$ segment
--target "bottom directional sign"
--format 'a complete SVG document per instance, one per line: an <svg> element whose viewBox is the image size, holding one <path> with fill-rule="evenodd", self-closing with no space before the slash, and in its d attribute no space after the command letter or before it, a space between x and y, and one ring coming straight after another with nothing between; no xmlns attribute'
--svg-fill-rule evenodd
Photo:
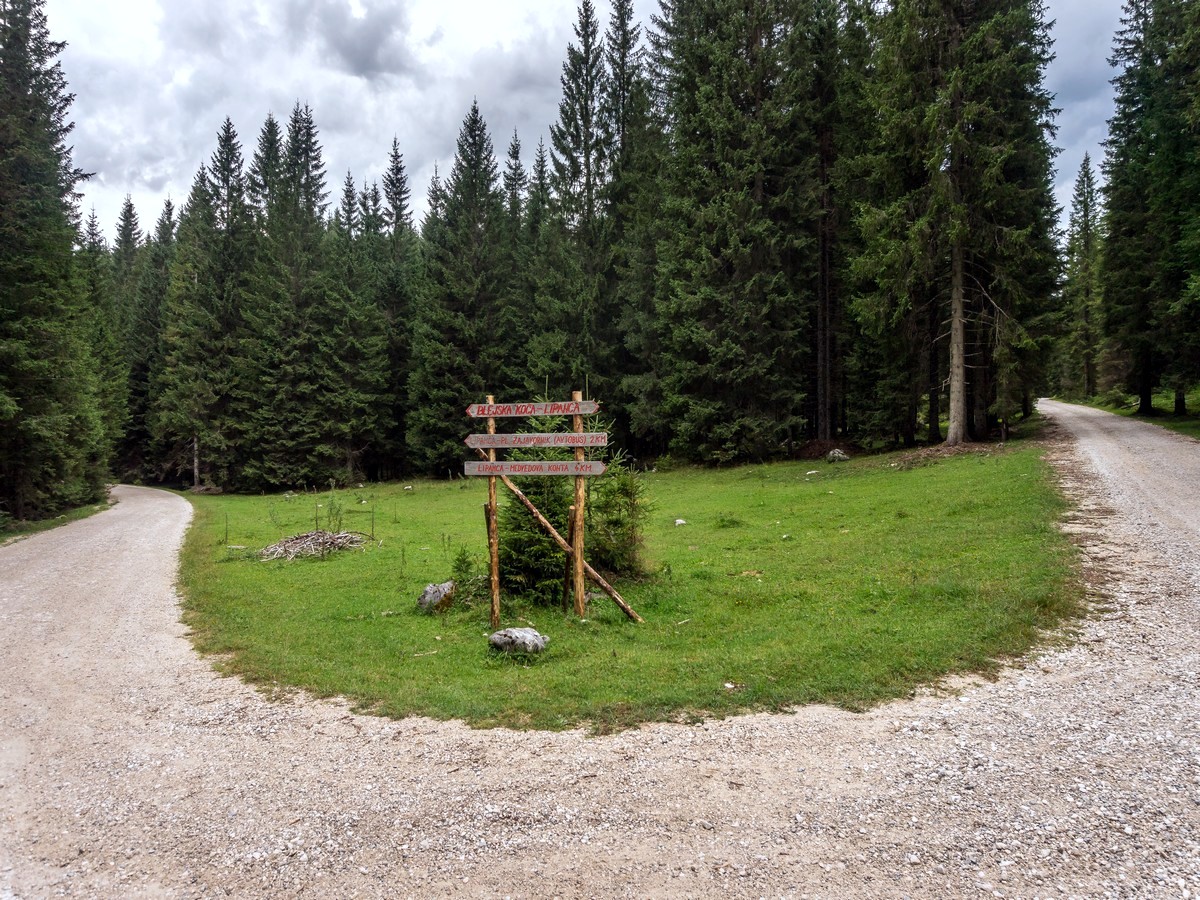
<svg viewBox="0 0 1200 900"><path fill-rule="evenodd" d="M499 461L495 462L483 461L468 461L464 464L466 476L588 476L604 474L607 465L600 461Z"/></svg>

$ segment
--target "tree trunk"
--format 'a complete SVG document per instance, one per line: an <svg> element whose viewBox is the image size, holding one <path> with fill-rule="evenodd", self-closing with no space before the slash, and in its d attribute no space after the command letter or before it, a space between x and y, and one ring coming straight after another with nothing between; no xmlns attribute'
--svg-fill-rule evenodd
<svg viewBox="0 0 1200 900"><path fill-rule="evenodd" d="M967 402L965 358L964 262L961 241L957 239L951 245L951 306L949 418L946 441L947 446L956 446L966 440Z"/></svg>
<svg viewBox="0 0 1200 900"><path fill-rule="evenodd" d="M1153 416L1155 412L1153 405L1153 383L1150 373L1150 362L1147 354L1143 354L1143 360L1138 373L1137 381L1139 404L1136 414L1144 416Z"/></svg>
<svg viewBox="0 0 1200 900"><path fill-rule="evenodd" d="M1174 394L1174 414L1177 416L1183 416L1187 415L1187 404L1185 391L1181 388L1176 388Z"/></svg>
<svg viewBox="0 0 1200 900"><path fill-rule="evenodd" d="M833 331L833 199L830 185L833 151L832 130L826 127L819 137L819 177L822 185L821 202L821 217L818 225L817 370L817 438L821 440L832 440L835 431L836 401L833 395L833 374L834 358L832 337Z"/></svg>
<svg viewBox="0 0 1200 900"><path fill-rule="evenodd" d="M200 457L198 439L198 435L193 435L193 488L197 489L201 486L200 475Z"/></svg>
<svg viewBox="0 0 1200 900"><path fill-rule="evenodd" d="M929 304L928 327L928 441L932 445L941 442L940 417L940 397L941 385L939 359L937 344L939 321L937 304L931 300Z"/></svg>
<svg viewBox="0 0 1200 900"><path fill-rule="evenodd" d="M952 221L948 223L951 234L951 308L949 417L946 444L955 447L967 439L966 429L968 416L965 352L966 347L965 320L964 248L963 223ZM950 133L943 135L949 143L948 193L952 208L957 207L961 198L961 153L953 131L961 127L962 111L961 88L955 86L951 98L951 114ZM947 54L951 66L956 59L962 37L960 23L952 20Z"/></svg>

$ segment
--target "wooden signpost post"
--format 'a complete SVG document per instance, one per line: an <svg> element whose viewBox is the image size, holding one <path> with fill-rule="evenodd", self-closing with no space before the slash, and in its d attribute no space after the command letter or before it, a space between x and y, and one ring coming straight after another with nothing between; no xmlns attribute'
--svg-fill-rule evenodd
<svg viewBox="0 0 1200 900"><path fill-rule="evenodd" d="M585 478L603 473L606 469L604 462L585 460L585 447L607 447L607 433L585 433L583 417L598 411L599 405L593 401L583 401L581 392L575 391L570 402L532 403L496 403L494 396L488 396L485 404L473 404L466 409L467 416L487 419L487 434L470 434L464 442L479 453L481 461L468 461L463 465L466 476L488 476L488 502L486 508L491 580L491 623L493 628L499 628L500 612L496 478L500 479L530 511L541 525L568 555L576 614L582 617L586 614L585 574L591 577L633 621L642 621L610 584L586 563L584 556ZM510 479L509 475L524 476L575 476L575 500L571 510L570 543L563 538ZM500 417L529 417L547 415L572 415L573 429L572 433L496 434L495 418ZM496 448L553 447L574 449L574 459L567 461L497 461Z"/></svg>

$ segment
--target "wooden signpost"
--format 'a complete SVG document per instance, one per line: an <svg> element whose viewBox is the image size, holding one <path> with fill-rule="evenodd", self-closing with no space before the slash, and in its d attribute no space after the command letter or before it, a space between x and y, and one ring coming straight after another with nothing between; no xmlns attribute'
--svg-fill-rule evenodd
<svg viewBox="0 0 1200 900"><path fill-rule="evenodd" d="M496 481L498 477L531 512L539 523L568 555L576 615L586 615L585 574L600 586L632 620L642 621L617 592L584 560L585 478L603 473L606 469L604 462L585 460L585 448L607 446L607 433L584 433L583 416L599 411L598 402L582 400L582 392L575 391L570 402L528 403L496 403L494 396L488 396L485 404L473 404L466 409L467 416L487 419L487 434L470 434L464 442L479 453L481 462L468 461L463 465L466 476L488 476L488 502L486 508L491 580L491 623L493 628L499 628L500 614L498 539ZM573 476L575 480L575 501L572 507L568 543L510 479L509 475L522 476ZM524 417L569 414L574 418L572 433L496 434L495 418L500 417ZM496 448L554 447L574 449L574 461L497 461Z"/></svg>
<svg viewBox="0 0 1200 900"><path fill-rule="evenodd" d="M594 414L599 411L599 404L595 401L583 401L581 392L573 392L574 400L566 402L495 403L492 397L484 404L473 404L467 407L466 414L471 418L482 418L521 417L564 415L580 416Z"/></svg>
<svg viewBox="0 0 1200 900"><path fill-rule="evenodd" d="M567 447L606 447L608 442L608 433L586 433L582 434L564 433L510 434L489 434L470 434L465 440L466 445L474 449L483 448Z"/></svg>
<svg viewBox="0 0 1200 900"><path fill-rule="evenodd" d="M464 464L466 476L496 476L500 475L521 476L550 476L554 475L593 476L603 474L606 470L605 463L598 461L495 461L479 461L481 462L468 461Z"/></svg>

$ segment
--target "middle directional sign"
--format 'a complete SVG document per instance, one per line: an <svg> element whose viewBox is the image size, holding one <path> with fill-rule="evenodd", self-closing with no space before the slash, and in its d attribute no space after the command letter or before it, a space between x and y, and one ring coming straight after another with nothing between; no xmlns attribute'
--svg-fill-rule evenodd
<svg viewBox="0 0 1200 900"><path fill-rule="evenodd" d="M477 448L568 447L607 447L608 433L545 433L523 434L471 434L466 437L465 442L468 447Z"/></svg>

